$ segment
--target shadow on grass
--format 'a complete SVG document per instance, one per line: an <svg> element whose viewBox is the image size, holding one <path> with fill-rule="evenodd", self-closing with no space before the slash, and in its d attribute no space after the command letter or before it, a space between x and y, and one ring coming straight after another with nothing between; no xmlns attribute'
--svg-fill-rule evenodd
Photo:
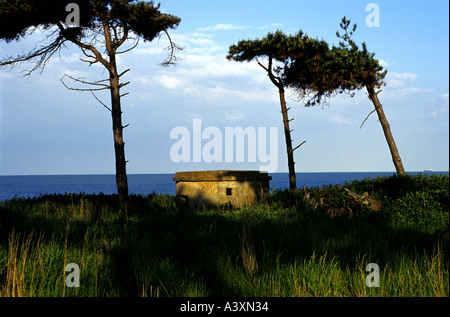
<svg viewBox="0 0 450 317"><path fill-rule="evenodd" d="M445 237L432 233L393 227L383 213L365 211L351 217L331 215L323 210L306 207L303 199L289 199L288 206L269 200L252 207L235 210L231 208L217 208L210 210L180 212L176 210L174 197L153 195L145 196L132 196L127 214L117 212L116 197L107 195L52 195L33 199L18 199L0 204L0 248L8 249L8 238L12 231L25 237L32 232L41 233L41 244L51 240L75 249L87 249L106 258L109 264L106 271L96 273L108 289L100 290L99 296L194 296L233 297L248 296L253 277L276 270L280 267L309 259L317 254L336 259L341 268L357 269L362 260L367 264L372 262L383 266L404 257L416 258L418 254L432 254L440 240L448 271L448 231Z"/></svg>

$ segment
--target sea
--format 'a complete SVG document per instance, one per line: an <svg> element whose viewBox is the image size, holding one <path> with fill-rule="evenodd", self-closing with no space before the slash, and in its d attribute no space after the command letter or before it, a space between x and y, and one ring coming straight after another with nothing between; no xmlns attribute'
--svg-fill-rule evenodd
<svg viewBox="0 0 450 317"><path fill-rule="evenodd" d="M91 194L115 194L116 190L115 175L31 175L29 176L0 176L0 201L9 200L13 198L33 198L48 194L76 194L80 193ZM374 178L378 176L392 176L395 172L335 172L331 173L296 173L298 187L319 187L325 185L342 185L346 182L368 178ZM174 174L128 174L128 180L129 192L133 194L142 195L147 195L152 193L172 195L175 195L175 183L173 180ZM281 189L289 187L289 180L288 173L271 173L272 180L270 182L271 189ZM444 174L448 175L448 172L437 172L426 171L422 172L408 172L408 174L416 175L420 173L435 174Z"/></svg>

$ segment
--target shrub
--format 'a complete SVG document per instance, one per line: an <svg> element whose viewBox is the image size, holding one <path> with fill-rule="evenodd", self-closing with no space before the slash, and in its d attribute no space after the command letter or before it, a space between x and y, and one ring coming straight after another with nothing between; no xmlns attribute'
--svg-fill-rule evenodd
<svg viewBox="0 0 450 317"><path fill-rule="evenodd" d="M362 180L356 180L345 184L344 186L356 192L367 192L384 202L391 202L412 192L418 192L428 190L442 190L448 193L449 189L449 175L433 174L423 174L413 175L409 174L403 175L398 175L394 174L391 176L380 176L372 179L370 178L366 178ZM448 200L446 205L448 208Z"/></svg>
<svg viewBox="0 0 450 317"><path fill-rule="evenodd" d="M388 211L392 220L395 225L430 233L443 232L448 229L449 214L448 211L448 191L440 190L435 190L425 189L427 190L407 193L404 197L399 198L386 209ZM447 208L441 203L445 199L447 203Z"/></svg>

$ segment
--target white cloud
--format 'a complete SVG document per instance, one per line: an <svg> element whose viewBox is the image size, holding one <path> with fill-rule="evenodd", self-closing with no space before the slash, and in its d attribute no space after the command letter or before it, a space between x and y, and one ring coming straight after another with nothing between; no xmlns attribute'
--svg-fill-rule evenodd
<svg viewBox="0 0 450 317"><path fill-rule="evenodd" d="M211 39L210 35L205 34L201 33L185 34L175 34L177 33L171 35L173 41L178 44L185 50L179 53L180 57L184 54L196 54L201 55L214 54L218 52L226 52L229 47L219 45Z"/></svg>
<svg viewBox="0 0 450 317"><path fill-rule="evenodd" d="M150 55L156 55L163 54L164 52L164 47L162 46L154 46L144 47L144 45L140 46L139 46L133 50L133 53L137 54Z"/></svg>
<svg viewBox="0 0 450 317"><path fill-rule="evenodd" d="M185 85L185 84L184 80L172 76L164 75L162 76L160 76L158 80L163 87L172 90L179 89Z"/></svg>
<svg viewBox="0 0 450 317"><path fill-rule="evenodd" d="M444 93L435 98L431 98L428 102L428 115L432 118L448 117L449 111L449 93Z"/></svg>
<svg viewBox="0 0 450 317"><path fill-rule="evenodd" d="M219 23L214 26L210 26L198 28L197 31L219 31L238 30L248 28L250 27L246 26L241 26L230 24L221 24Z"/></svg>
<svg viewBox="0 0 450 317"><path fill-rule="evenodd" d="M429 89L414 87L411 86L419 76L418 74L410 73L406 72L400 73L396 73L389 73L386 77L387 86L385 90L386 91L385 96L386 98L393 99L397 101L402 101L406 98L411 98L411 96L417 96L423 94L432 93L433 89Z"/></svg>
<svg viewBox="0 0 450 317"><path fill-rule="evenodd" d="M134 81L132 82L135 82L146 85L151 83L151 80L147 77L149 76L133 76L132 80Z"/></svg>
<svg viewBox="0 0 450 317"><path fill-rule="evenodd" d="M4 78L6 79L10 79L14 78L12 74L8 73L0 72L0 79Z"/></svg>
<svg viewBox="0 0 450 317"><path fill-rule="evenodd" d="M236 110L226 113L225 118L226 120L235 121L241 120L245 119L246 116L245 115L242 111Z"/></svg>
<svg viewBox="0 0 450 317"><path fill-rule="evenodd" d="M199 55L193 53L189 50L189 54L185 54L175 68L165 69L161 69L155 75L156 81L163 89L176 90L187 98L196 98L200 102L212 104L246 104L258 102L262 103L273 102L278 103L278 95L276 91L272 91L274 87L263 70L255 63L240 63L227 61L224 55L214 55L206 53ZM242 116L235 113L230 113L227 118L231 120L236 120Z"/></svg>
<svg viewBox="0 0 450 317"><path fill-rule="evenodd" d="M391 92L394 96L401 97L409 96L414 95L433 92L433 90L414 87L404 87L406 88L396 89Z"/></svg>
<svg viewBox="0 0 450 317"><path fill-rule="evenodd" d="M194 46L207 47L215 45L214 41L209 38L206 36L201 36L197 33L196 32L197 36L191 35L193 36L185 35L181 35L177 34L172 36L173 39L177 44L182 45L191 44L189 45Z"/></svg>
<svg viewBox="0 0 450 317"><path fill-rule="evenodd" d="M389 66L391 64L386 61L382 59L381 59L377 61L379 62L379 64L383 67L385 68Z"/></svg>
<svg viewBox="0 0 450 317"><path fill-rule="evenodd" d="M391 79L387 80L388 86L391 88L398 88L403 87L407 84L402 80Z"/></svg>
<svg viewBox="0 0 450 317"><path fill-rule="evenodd" d="M386 77L386 81L388 85L388 87L395 88L405 87L407 83L407 82L415 80L418 76L417 74L409 73L403 72L405 73L388 73Z"/></svg>
<svg viewBox="0 0 450 317"><path fill-rule="evenodd" d="M269 25L265 25L259 28L261 30L268 29L276 27L283 27L283 24L281 23L273 23Z"/></svg>
<svg viewBox="0 0 450 317"><path fill-rule="evenodd" d="M352 121L349 119L344 118L339 115L338 115L333 118L333 122L339 125L346 125L350 126L352 125Z"/></svg>
<svg viewBox="0 0 450 317"><path fill-rule="evenodd" d="M213 55L209 54L199 55L190 54L184 56L182 62L178 65L181 69L177 69L177 73L190 77L201 78L209 77L210 78L223 78L233 76L245 77L257 75L265 75L263 70L255 63L240 63L229 61L227 61L224 55ZM261 78L254 79L259 82ZM268 76L263 76L266 81Z"/></svg>
<svg viewBox="0 0 450 317"><path fill-rule="evenodd" d="M412 73L406 73L408 72L399 73L391 72L393 73L388 73L387 77L394 79L401 80L413 80L419 77L417 76L419 75Z"/></svg>

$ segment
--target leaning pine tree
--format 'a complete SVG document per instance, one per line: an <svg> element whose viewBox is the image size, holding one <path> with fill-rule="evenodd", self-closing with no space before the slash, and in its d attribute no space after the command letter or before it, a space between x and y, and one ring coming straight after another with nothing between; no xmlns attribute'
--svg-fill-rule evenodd
<svg viewBox="0 0 450 317"><path fill-rule="evenodd" d="M362 48L361 50L351 38L356 29L356 24L353 25L353 29L349 32L350 21L344 17L340 25L341 29L345 32L341 35L338 31L336 34L341 40L339 48L333 48L336 57L337 65L335 68L341 69L341 80L343 89L359 89L365 86L369 98L372 102L375 108L369 115L376 111L386 139L397 174L404 175L405 171L402 161L381 103L378 98L378 94L382 91L381 87L385 85L384 79L387 73L374 57L375 54L368 51L365 42L362 43Z"/></svg>
<svg viewBox="0 0 450 317"><path fill-rule="evenodd" d="M310 96L305 106L313 106L318 103L325 102L332 96L339 93L346 93L353 96L355 90L366 88L369 97L375 108L369 115L376 111L392 156L393 163L399 176L406 173L381 103L378 98L378 94L382 91L381 87L385 85L384 79L387 73L374 57L374 53L368 52L366 44L362 42L362 49L359 48L351 38L356 29L356 23L349 31L350 21L344 17L340 25L344 33L337 32L337 36L342 39L338 47L334 46L313 63L314 67L314 73L305 67L304 56L299 56L290 61L289 66L284 68L283 79L287 87L291 88L302 98ZM308 74L313 76L306 80L304 79Z"/></svg>
<svg viewBox="0 0 450 317"><path fill-rule="evenodd" d="M0 61L0 67L14 66L22 62L32 62L33 64L27 75L38 69L43 70L45 65L50 58L68 43L73 44L80 48L83 55L82 61L92 64L99 63L103 65L109 75L108 79L93 82L89 82L66 75L75 82L90 85L88 89L78 89L92 92L105 89L110 91L111 106L103 105L111 111L115 154L116 181L120 206L124 207L128 199L128 190L122 119L121 88L128 83L121 83L121 76L126 73L129 69L119 72L116 57L119 54L127 52L137 46L138 40L151 41L162 34L166 34L170 42L168 59L162 65L170 65L175 59L175 51L179 48L170 38L168 30L177 27L180 22L180 18L160 12L159 6L150 2L130 0L3 0L0 3L0 39L8 42L17 41L38 31L47 33L46 44L36 48L25 54L6 58ZM134 41L130 48L119 50L129 40ZM69 3L79 10L67 11ZM67 18L71 15L70 20L68 24Z"/></svg>

